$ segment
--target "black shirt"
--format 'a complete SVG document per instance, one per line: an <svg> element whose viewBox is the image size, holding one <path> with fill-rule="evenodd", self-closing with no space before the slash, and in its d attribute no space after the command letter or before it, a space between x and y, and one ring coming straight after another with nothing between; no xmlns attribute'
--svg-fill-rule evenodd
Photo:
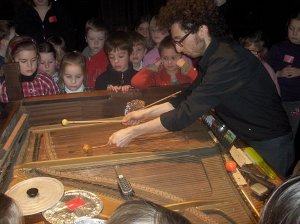
<svg viewBox="0 0 300 224"><path fill-rule="evenodd" d="M53 2L50 9L47 12L45 16L44 21L42 21L37 11L31 6L26 6L15 15L16 32L20 35L25 35L30 36L36 40L38 44L46 41L49 37L54 36L61 36L65 41L68 50L74 49L75 45L75 30L71 18L67 13L61 6L54 2Z"/></svg>
<svg viewBox="0 0 300 224"><path fill-rule="evenodd" d="M163 126L168 130L175 131L182 129L191 124L205 113L214 108L217 114L238 137L244 140L266 140L278 137L286 134L291 131L287 116L281 104L281 100L278 94L275 86L267 71L259 60L251 53L232 40L219 40L213 39L203 56L199 64L200 74L191 86L191 88L169 102L175 107L175 110L162 114L160 118Z"/></svg>
<svg viewBox="0 0 300 224"><path fill-rule="evenodd" d="M128 68L126 71L122 72L117 71L113 69L111 65L108 65L107 71L104 72L104 73L97 77L95 85L95 89L98 90L106 90L108 85L117 86L131 85L131 80L133 76L137 73L137 71L133 69L133 65L130 63Z"/></svg>

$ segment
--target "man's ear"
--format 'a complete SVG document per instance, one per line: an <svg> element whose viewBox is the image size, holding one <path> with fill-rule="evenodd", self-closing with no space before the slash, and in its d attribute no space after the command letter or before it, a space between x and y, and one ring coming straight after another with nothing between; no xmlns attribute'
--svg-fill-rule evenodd
<svg viewBox="0 0 300 224"><path fill-rule="evenodd" d="M205 25L201 25L198 30L197 35L198 33L198 36L203 38L203 37L208 35L208 27Z"/></svg>

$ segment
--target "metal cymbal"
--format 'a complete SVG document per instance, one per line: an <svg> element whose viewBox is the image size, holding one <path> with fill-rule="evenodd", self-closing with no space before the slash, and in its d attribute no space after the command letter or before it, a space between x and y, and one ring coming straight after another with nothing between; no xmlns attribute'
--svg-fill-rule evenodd
<svg viewBox="0 0 300 224"><path fill-rule="evenodd" d="M56 204L60 200L64 193L64 187L62 183L58 180L54 178L46 177L36 177L29 179L25 180L15 185L6 192L6 196L7 195L14 199L19 206L24 216L28 215L32 215L37 213L42 212L50 208Z"/></svg>

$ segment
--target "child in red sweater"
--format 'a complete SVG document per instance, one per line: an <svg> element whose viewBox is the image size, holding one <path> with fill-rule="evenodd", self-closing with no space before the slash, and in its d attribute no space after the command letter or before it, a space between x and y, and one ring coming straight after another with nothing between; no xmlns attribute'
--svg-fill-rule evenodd
<svg viewBox="0 0 300 224"><path fill-rule="evenodd" d="M107 70L107 67L109 63L108 59L105 53L103 48L105 42L107 38L107 28L101 20L97 18L92 18L88 20L85 26L86 36L85 38L88 46L81 52L86 57L87 76L87 87L94 88L97 77Z"/></svg>
<svg viewBox="0 0 300 224"><path fill-rule="evenodd" d="M190 84L195 79L198 74L196 69L189 64L185 62L180 53L177 53L175 48L171 37L167 35L160 44L158 49L160 56L160 60L153 64L149 65L145 67L141 70L132 78L131 83L133 87L142 89L142 88L167 86L174 85L181 85Z"/></svg>

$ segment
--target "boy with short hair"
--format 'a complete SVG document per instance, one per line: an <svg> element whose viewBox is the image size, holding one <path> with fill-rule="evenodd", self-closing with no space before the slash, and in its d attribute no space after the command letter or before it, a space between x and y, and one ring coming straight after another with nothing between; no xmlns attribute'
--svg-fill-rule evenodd
<svg viewBox="0 0 300 224"><path fill-rule="evenodd" d="M106 72L105 72L96 79L96 83L95 88L98 90L109 90L117 92L121 91L126 93L131 87L131 78L138 72L134 70L131 62L130 61L130 57L132 50L132 42L129 34L123 31L117 31L109 36L107 40L104 45L104 49L109 58L110 64Z"/></svg>
<svg viewBox="0 0 300 224"><path fill-rule="evenodd" d="M87 87L91 88L95 88L95 82L98 76L105 72L109 63L106 55L103 49L105 42L107 38L107 29L103 21L99 18L92 18L86 22L85 29L86 34L85 38L87 43L87 46L82 52L86 59L87 73Z"/></svg>
<svg viewBox="0 0 300 224"><path fill-rule="evenodd" d="M132 52L130 56L130 61L132 62L134 70L138 71L142 69L143 65L143 59L147 51L147 42L145 37L140 34L136 32L133 32L131 35L132 42L133 44L133 48Z"/></svg>

